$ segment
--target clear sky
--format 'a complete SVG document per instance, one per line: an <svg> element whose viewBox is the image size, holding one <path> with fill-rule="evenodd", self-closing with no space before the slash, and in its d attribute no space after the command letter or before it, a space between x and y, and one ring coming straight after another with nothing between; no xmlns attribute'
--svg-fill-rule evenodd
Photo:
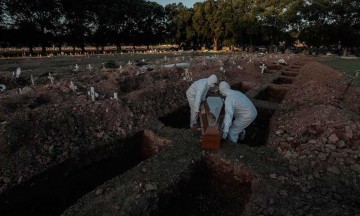
<svg viewBox="0 0 360 216"><path fill-rule="evenodd" d="M189 8L189 7L193 7L193 4L197 2L201 2L205 0L185 0L181 1L175 0L149 0L152 1L156 2L164 6L168 4L174 3L178 3L182 2L185 6Z"/></svg>

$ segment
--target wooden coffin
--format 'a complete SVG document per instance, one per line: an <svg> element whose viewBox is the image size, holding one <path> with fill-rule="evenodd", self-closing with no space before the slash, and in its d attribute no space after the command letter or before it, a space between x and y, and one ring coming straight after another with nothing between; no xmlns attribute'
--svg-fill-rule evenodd
<svg viewBox="0 0 360 216"><path fill-rule="evenodd" d="M205 102L201 106L201 110L199 115L201 126L201 145L203 149L212 150L216 150L220 149L221 133L221 129L224 116L224 105L223 100L219 97L208 97Z"/></svg>

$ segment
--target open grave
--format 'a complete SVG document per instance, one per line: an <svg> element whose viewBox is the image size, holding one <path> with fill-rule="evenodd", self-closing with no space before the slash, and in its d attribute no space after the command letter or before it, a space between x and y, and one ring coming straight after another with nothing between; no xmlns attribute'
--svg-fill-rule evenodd
<svg viewBox="0 0 360 216"><path fill-rule="evenodd" d="M245 209L245 205L249 202L252 191L252 175L249 169L238 164L232 164L218 156L214 155L210 155L199 162L195 165L191 173L190 178L180 180L178 185L176 185L176 189L171 196L160 197L160 201L165 203L159 210L158 215L164 216L171 215L177 216L188 215L197 215L201 216L216 215L242 215Z"/></svg>
<svg viewBox="0 0 360 216"><path fill-rule="evenodd" d="M137 165L142 161L155 155L169 145L170 141L156 136L152 131L146 130L139 132L130 138L123 140L119 140L119 143L114 143L112 149L97 149L91 152L87 152L77 158L73 158L47 170L39 175L7 191L0 196L0 215L58 215L84 195L109 179L121 174Z"/></svg>
<svg viewBox="0 0 360 216"><path fill-rule="evenodd" d="M249 91L252 87L246 82L236 82L238 83L231 84L231 89L237 90L243 92L241 93L245 93Z"/></svg>
<svg viewBox="0 0 360 216"><path fill-rule="evenodd" d="M187 106L181 107L175 111L165 116L159 118L159 120L167 126L175 128L186 128L186 129L190 127L190 108L187 104Z"/></svg>
<svg viewBox="0 0 360 216"><path fill-rule="evenodd" d="M273 102L277 103L281 103L287 91L287 89L278 85L270 85L268 86L259 92L259 94L254 98L256 99Z"/></svg>
<svg viewBox="0 0 360 216"><path fill-rule="evenodd" d="M274 84L292 84L294 80L295 79L288 77L282 76L278 78L273 81Z"/></svg>
<svg viewBox="0 0 360 216"><path fill-rule="evenodd" d="M298 73L297 72L293 72L285 71L281 73L281 75L286 76L293 77L297 77L298 75Z"/></svg>
<svg viewBox="0 0 360 216"><path fill-rule="evenodd" d="M246 144L250 146L261 146L266 145L267 139L268 139L269 127L271 118L275 111L275 109L267 108L260 106L256 106L257 112L258 113L256 118L246 129L246 135L244 140L243 141L239 141L239 143L244 144Z"/></svg>

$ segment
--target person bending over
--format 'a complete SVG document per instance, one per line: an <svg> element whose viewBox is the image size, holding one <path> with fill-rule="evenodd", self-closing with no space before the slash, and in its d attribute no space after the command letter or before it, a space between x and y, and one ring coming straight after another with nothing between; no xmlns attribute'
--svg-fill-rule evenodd
<svg viewBox="0 0 360 216"><path fill-rule="evenodd" d="M225 115L222 128L222 138L225 139L227 138L234 143L237 143L238 140L244 140L245 136L245 128L249 126L255 119L257 115L257 110L253 104L246 95L240 92L241 91L232 90L227 82L224 81L220 83L219 88L220 93L225 97Z"/></svg>
<svg viewBox="0 0 360 216"><path fill-rule="evenodd" d="M200 103L205 100L207 94L209 89L212 87L214 87L217 82L217 77L216 75L212 75L208 78L206 78L195 81L189 88L186 92L187 99L190 107L190 113L191 111L190 120L190 128L194 128L192 127L197 123L198 115L200 107Z"/></svg>

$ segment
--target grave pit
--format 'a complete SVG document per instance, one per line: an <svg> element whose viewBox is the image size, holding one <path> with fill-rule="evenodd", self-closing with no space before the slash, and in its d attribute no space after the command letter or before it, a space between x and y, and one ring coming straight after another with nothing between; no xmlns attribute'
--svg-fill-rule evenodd
<svg viewBox="0 0 360 216"><path fill-rule="evenodd" d="M131 169L142 161L152 157L160 152L169 146L171 141L157 136L155 133L149 130L144 130L135 134L131 137L114 143L111 150L99 149L85 153L76 158L72 158L56 166L49 169L37 176L16 186L10 190L6 191L0 195L0 211L1 215L59 215L67 208L76 202L78 199L104 182Z"/></svg>
<svg viewBox="0 0 360 216"><path fill-rule="evenodd" d="M259 92L259 93L255 98L260 100L269 101L277 103L281 103L287 91L287 89L279 86L279 87L275 85L270 85L266 87L266 88Z"/></svg>

